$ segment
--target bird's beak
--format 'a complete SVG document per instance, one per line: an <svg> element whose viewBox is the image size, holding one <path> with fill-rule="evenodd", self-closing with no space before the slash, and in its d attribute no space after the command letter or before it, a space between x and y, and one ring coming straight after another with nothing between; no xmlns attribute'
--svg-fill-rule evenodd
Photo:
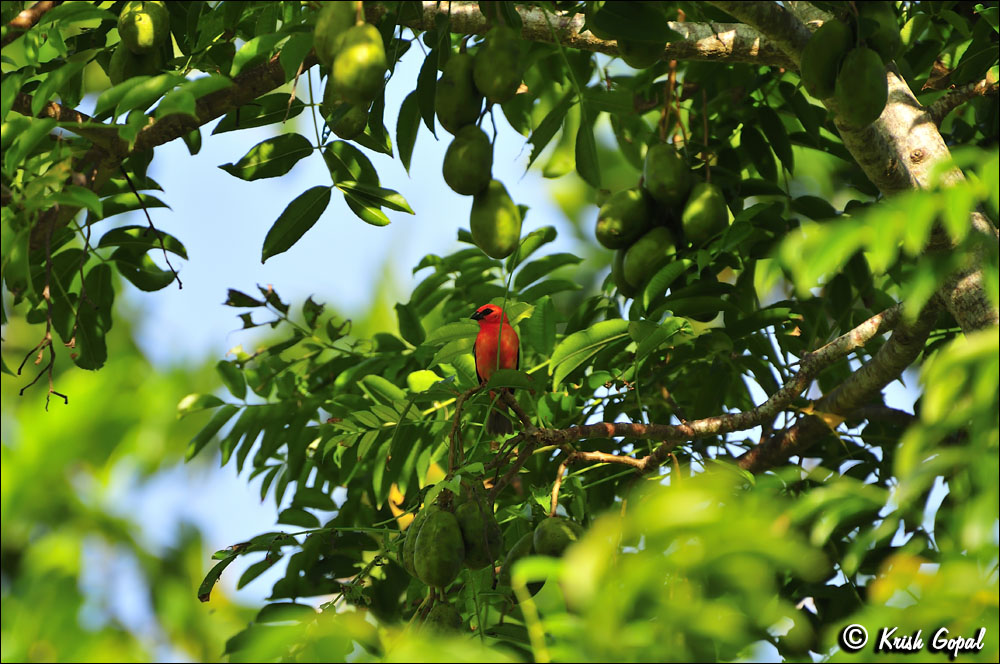
<svg viewBox="0 0 1000 664"><path fill-rule="evenodd" d="M481 320L484 316L485 315L482 311L477 311L471 315L470 318L477 321Z"/></svg>

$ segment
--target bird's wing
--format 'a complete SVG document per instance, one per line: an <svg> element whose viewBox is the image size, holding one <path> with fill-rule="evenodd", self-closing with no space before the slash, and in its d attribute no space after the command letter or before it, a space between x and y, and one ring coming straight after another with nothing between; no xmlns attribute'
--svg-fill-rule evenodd
<svg viewBox="0 0 1000 664"><path fill-rule="evenodd" d="M477 377L481 383L485 382L479 371L478 362L478 355L476 351L476 344L474 341L473 352L474 360L476 368Z"/></svg>

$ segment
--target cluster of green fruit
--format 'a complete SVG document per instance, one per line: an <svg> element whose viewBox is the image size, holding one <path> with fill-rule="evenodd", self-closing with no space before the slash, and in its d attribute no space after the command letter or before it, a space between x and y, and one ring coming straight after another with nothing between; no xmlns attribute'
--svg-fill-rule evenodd
<svg viewBox="0 0 1000 664"><path fill-rule="evenodd" d="M812 36L802 53L800 68L803 84L809 93L820 99L834 98L839 117L847 125L862 127L874 122L881 114L887 102L888 90L885 65L895 57L902 43L895 11L890 2L860 2L856 4L859 23L849 25L836 19L825 22ZM863 36L864 45L858 45Z"/></svg>
<svg viewBox="0 0 1000 664"><path fill-rule="evenodd" d="M492 178L493 147L487 135L476 123L481 115L484 98L490 103L501 104L513 98L520 86L523 74L520 39L516 31L502 25L490 30L474 56L464 51L450 57L445 64L436 88L435 108L438 121L454 137L446 152L442 168L444 180L457 193L474 197L470 218L473 241L489 256L500 259L509 256L516 248L521 234L521 215L502 183Z"/></svg>
<svg viewBox="0 0 1000 664"><path fill-rule="evenodd" d="M162 69L165 61L164 46L168 44L170 32L168 11L163 1L130 1L125 4L119 16L118 29L120 40L113 53L108 66L108 75L113 85L117 85L134 76L158 74Z"/></svg>
<svg viewBox="0 0 1000 664"><path fill-rule="evenodd" d="M320 111L335 134L344 139L353 139L362 133L367 126L369 107L382 90L387 69L387 60L383 38L374 25L359 21L355 2L324 2L319 12L314 29L314 46L317 58L328 71L328 78Z"/></svg>
<svg viewBox="0 0 1000 664"><path fill-rule="evenodd" d="M463 484L462 495L456 496L446 489L440 493L434 503L426 505L416 516L406 531L401 558L404 569L429 586L443 590L455 580L464 567L475 570L494 564L502 552L503 536L492 509L481 492ZM582 536L582 526L568 519L557 517L544 519L534 530L517 541L504 558L500 581L510 586L510 569L517 560L528 555L561 556L567 547ZM439 602L433 606L423 621L424 626L440 629L460 629L462 622L458 613L448 602ZM532 583L529 589L533 595L541 588Z"/></svg>
<svg viewBox="0 0 1000 664"><path fill-rule="evenodd" d="M603 246L617 251L612 267L612 275L619 293L632 298L651 276L672 258L677 248L687 243L696 247L703 244L728 226L730 215L725 199L720 188L707 182L694 183L694 177L683 157L670 145L660 143L648 148L645 159L641 186L620 191L610 196L600 208L596 226L596 237Z"/></svg>

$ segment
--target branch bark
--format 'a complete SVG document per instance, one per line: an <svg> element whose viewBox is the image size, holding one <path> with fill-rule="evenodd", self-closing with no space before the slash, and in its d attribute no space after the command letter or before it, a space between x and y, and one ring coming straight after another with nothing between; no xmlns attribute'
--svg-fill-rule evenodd
<svg viewBox="0 0 1000 664"><path fill-rule="evenodd" d="M705 418L676 425L623 422L602 422L559 429L536 429L518 434L508 444L519 446L518 459L492 489L491 499L509 482L536 448L545 445L563 446L575 440L620 437L663 441L649 455L638 458L595 452L573 452L566 461L576 460L630 465L640 472L651 471L663 463L673 448L686 441L753 428L771 420L805 391L820 371L877 336L896 328L901 316L901 306L897 305L874 316L855 328L813 352L805 354L799 363L799 371L764 403L752 410ZM870 363L879 365L859 377L857 372L847 381L864 388L866 396L882 377L888 376L882 386L897 376L913 360L897 349L886 350L887 343ZM922 340L918 343L912 331L892 336L899 339L898 346L907 340L906 348L922 347ZM848 396L858 391L847 389L842 398L854 408L854 403ZM768 459L780 459L776 451Z"/></svg>
<svg viewBox="0 0 1000 664"><path fill-rule="evenodd" d="M997 95L1000 88L1000 82L991 82L987 79L982 79L950 91L934 102L928 107L930 115L934 123L939 126L950 112L961 105L978 96Z"/></svg>
<svg viewBox="0 0 1000 664"><path fill-rule="evenodd" d="M758 31L742 23L704 23L670 22L669 27L684 36L683 40L667 44L661 59L694 60L721 62L745 62L786 67L793 64L777 44L762 38ZM558 41L567 47L617 56L619 52L615 40L603 40L584 30L585 17L581 14L549 14L537 7L518 5L517 9L522 21L522 35L526 40L548 43ZM422 2L420 15L411 17L404 13L400 18L400 24L422 31L435 29L438 17L446 17L449 31L458 34L485 34L489 27L487 19L480 10L477 2ZM385 7L379 4L365 5L368 21L375 21L385 13Z"/></svg>
<svg viewBox="0 0 1000 664"><path fill-rule="evenodd" d="M940 306L937 301L932 301L915 321L899 323L890 338L874 357L833 390L814 402L813 412L845 415L860 411L889 383L899 377L903 370L912 363L923 349L928 335L934 328ZM739 459L739 467L757 474L785 462L792 456L800 456L814 443L830 432L830 427L819 417L810 414L794 426L772 437L750 450Z"/></svg>
<svg viewBox="0 0 1000 664"><path fill-rule="evenodd" d="M17 39L39 22L42 16L56 6L62 3L63 0L43 0L26 9L23 10L5 26L6 29L2 38L0 38L0 48L4 47Z"/></svg>
<svg viewBox="0 0 1000 664"><path fill-rule="evenodd" d="M919 188L930 188L941 163L950 160L951 155L929 109L921 105L895 66L887 67L888 101L879 119L866 127L855 127L843 123L837 114L835 99L822 100L835 115L835 123L845 146L873 183L887 196ZM987 247L970 256L967 267L954 273L939 292L946 307L966 333L998 325L1000 318L983 287L981 266ZM762 36L775 42L791 61L799 62L802 49L808 41L808 30L798 18L775 3L763 2L711 2L756 28ZM997 244L997 230L981 213L971 214L970 226L990 243ZM938 184L945 186L964 180L964 174L957 168L953 167L938 178Z"/></svg>

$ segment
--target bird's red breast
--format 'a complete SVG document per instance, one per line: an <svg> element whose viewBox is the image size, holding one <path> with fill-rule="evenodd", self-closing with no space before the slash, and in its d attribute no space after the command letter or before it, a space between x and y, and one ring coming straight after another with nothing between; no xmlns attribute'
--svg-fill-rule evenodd
<svg viewBox="0 0 1000 664"><path fill-rule="evenodd" d="M474 352L477 374L481 381L487 381L496 369L517 369L519 365L519 339L513 328L509 323L505 313L499 306L488 304L480 307L471 317L478 322L480 329L475 341Z"/></svg>

